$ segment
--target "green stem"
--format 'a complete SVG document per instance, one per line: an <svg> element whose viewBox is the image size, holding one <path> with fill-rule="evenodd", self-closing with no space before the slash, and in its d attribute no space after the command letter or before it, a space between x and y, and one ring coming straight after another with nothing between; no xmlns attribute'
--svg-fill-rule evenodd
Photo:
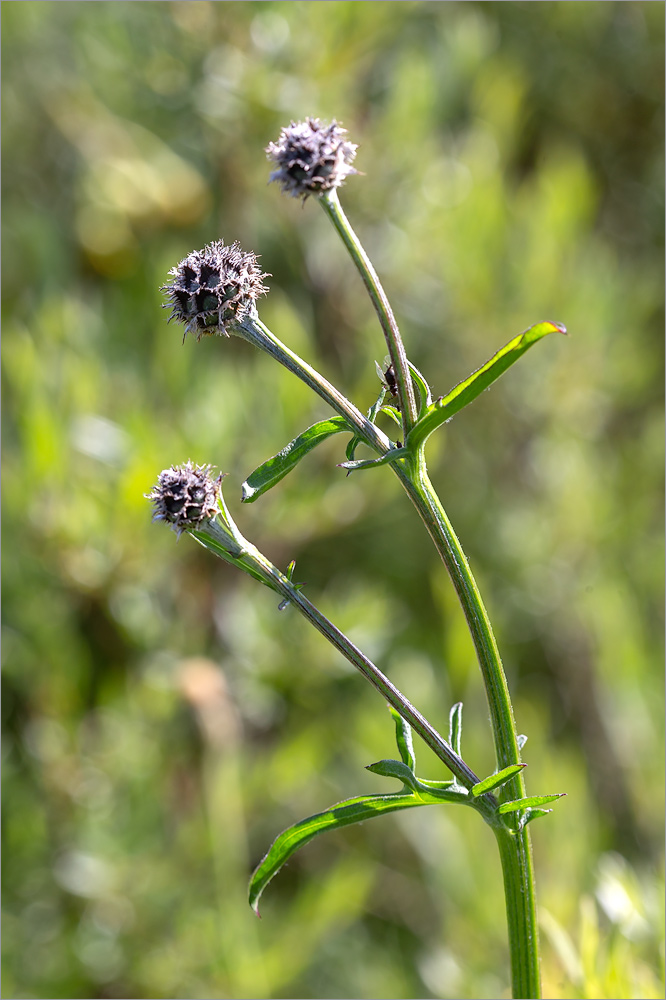
<svg viewBox="0 0 666 1000"><path fill-rule="evenodd" d="M461 604L477 653L489 704L498 770L521 761L520 757L509 691L499 651L487 612L463 550L428 476L425 460L421 451L411 469L395 464L393 468L422 519L448 571ZM525 795L522 779L518 774L506 787L502 798L509 800Z"/></svg>
<svg viewBox="0 0 666 1000"><path fill-rule="evenodd" d="M413 387L403 342L389 302L374 268L350 224L340 204L335 187L320 196L318 200L332 221L360 274L368 292L382 327L395 377L403 425L404 439L418 419Z"/></svg>
<svg viewBox="0 0 666 1000"><path fill-rule="evenodd" d="M378 428L333 385L277 338L262 322L257 315L248 315L234 327L234 333L267 353L298 377L323 399L355 429L365 442L383 455L393 446L390 439Z"/></svg>
<svg viewBox="0 0 666 1000"><path fill-rule="evenodd" d="M303 595L300 590L251 543L242 537L234 524L231 536L229 528L212 519L200 529L190 533L202 544L223 558L254 576L262 578L263 582L299 610L318 631L328 639L373 685L412 727L466 789L471 789L480 779L476 774L378 667ZM493 827L498 826L497 803L493 795L479 796L484 801L482 809L484 816ZM225 506L223 517L230 518Z"/></svg>
<svg viewBox="0 0 666 1000"><path fill-rule="evenodd" d="M491 624L466 557L428 476L422 442L411 458L390 463L424 523L448 571L461 604L477 653L488 701L498 770L520 761L514 717L506 678ZM529 829L518 831L515 819L507 819L515 828L506 832L496 829L504 878L514 997L530 1000L541 996L534 874ZM269 353L310 386L354 426L362 439L383 456L391 447L388 438L364 417L340 392L284 345L255 317L249 317L238 327L239 334ZM362 274L379 315L389 344L404 350L397 327L376 275L342 212L337 197L321 197L320 201L333 220ZM506 801L525 797L525 784L519 773L505 785L500 793L500 800ZM443 760L442 752L433 745L427 722L418 713L414 716L402 715ZM347 651L311 618L313 622L372 682L403 715L401 708L377 682ZM406 395L402 406L403 424L411 412ZM414 394L411 379L408 375L401 384L406 387ZM304 614L303 597L291 599ZM397 382L400 369L399 355L394 365ZM436 733L435 743L446 742ZM380 684L390 681L381 674ZM352 655L362 654L353 646Z"/></svg>
<svg viewBox="0 0 666 1000"><path fill-rule="evenodd" d="M462 548L428 476L424 455L421 449L411 470L396 462L393 468L422 519L448 571L461 604L476 650L484 682L490 713L498 770L520 761L514 717L506 678L492 627L472 573ZM527 826L520 830L495 828L502 863L510 950L513 996L526 1000L541 997L536 896L530 834ZM524 781L520 772L500 790L500 802L525 797Z"/></svg>
<svg viewBox="0 0 666 1000"><path fill-rule="evenodd" d="M539 945L533 865L529 828L525 827L522 831L518 832L498 828L494 829L498 845L502 867L506 907L513 997L523 1000L538 1000L541 996Z"/></svg>

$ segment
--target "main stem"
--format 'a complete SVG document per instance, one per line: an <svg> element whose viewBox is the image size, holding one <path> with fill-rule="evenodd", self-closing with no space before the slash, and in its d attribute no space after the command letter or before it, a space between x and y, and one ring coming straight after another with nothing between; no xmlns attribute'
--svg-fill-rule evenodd
<svg viewBox="0 0 666 1000"><path fill-rule="evenodd" d="M476 650L485 686L490 712L498 770L521 761L508 686L500 655L489 618L463 550L427 474L425 459L421 450L418 456L415 469L408 471L401 462L392 466L423 521L448 571L461 604ZM518 830L517 826L512 830L495 828L503 873L511 965L513 997L528 1000L541 997L539 950L535 884L529 827ZM524 782L520 772L504 786L500 793L500 800L508 801L526 796Z"/></svg>
<svg viewBox="0 0 666 1000"><path fill-rule="evenodd" d="M424 452L421 445L411 460L390 463L422 519L449 573L463 609L479 660L489 706L498 769L520 762L515 723L506 679L498 648L487 613L464 553L427 474ZM496 830L504 881L511 964L513 996L522 1000L541 997L535 886L530 837L527 827L519 831L516 825L514 830ZM416 421L416 411L411 380L404 348L394 316L374 269L344 213L334 190L319 199L351 255L378 314L388 346L398 386L405 436ZM499 798L506 800L525 797L523 777L519 774L504 786Z"/></svg>

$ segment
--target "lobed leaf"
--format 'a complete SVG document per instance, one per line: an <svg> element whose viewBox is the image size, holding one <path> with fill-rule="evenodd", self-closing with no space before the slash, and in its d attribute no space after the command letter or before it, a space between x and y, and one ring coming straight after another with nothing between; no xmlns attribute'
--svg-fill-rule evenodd
<svg viewBox="0 0 666 1000"><path fill-rule="evenodd" d="M283 479L312 449L334 434L352 430L346 420L340 416L335 416L316 423L307 429L279 452L256 469L242 485L242 502L253 502Z"/></svg>

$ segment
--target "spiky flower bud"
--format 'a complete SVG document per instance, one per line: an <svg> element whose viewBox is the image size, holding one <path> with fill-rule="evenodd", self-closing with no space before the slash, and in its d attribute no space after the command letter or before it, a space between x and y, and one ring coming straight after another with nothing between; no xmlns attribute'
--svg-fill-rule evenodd
<svg viewBox="0 0 666 1000"><path fill-rule="evenodd" d="M151 494L144 494L154 505L153 521L163 520L170 524L179 537L186 530L200 528L204 522L216 516L219 512L218 501L220 494L220 486L223 476L212 477L210 465L198 466L188 460L184 465L172 467L161 472Z"/></svg>
<svg viewBox="0 0 666 1000"><path fill-rule="evenodd" d="M348 175L358 173L351 165L358 147L342 138L348 133L334 120L326 126L318 118L308 118L305 122L294 123L283 129L277 142L271 142L266 149L268 156L280 167L270 175L270 181L276 180L280 182L284 191L294 197L306 198L340 186Z"/></svg>
<svg viewBox="0 0 666 1000"><path fill-rule="evenodd" d="M204 335L222 334L229 336L228 328L254 310L256 299L268 290L261 280L268 275L261 273L255 254L243 251L237 242L227 246L221 239L207 245L201 250L192 252L168 273L174 279L160 288L170 297L164 307L173 309L168 321L175 319L185 325L185 333L196 331L197 341Z"/></svg>

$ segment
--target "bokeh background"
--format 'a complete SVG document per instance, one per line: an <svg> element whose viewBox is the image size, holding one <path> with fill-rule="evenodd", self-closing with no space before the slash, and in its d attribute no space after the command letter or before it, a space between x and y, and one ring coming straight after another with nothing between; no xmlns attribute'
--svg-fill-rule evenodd
<svg viewBox="0 0 666 1000"><path fill-rule="evenodd" d="M663 653L662 649L663 59L664 6L660 3L26 2L2 4L4 517L3 767L4 995L14 997L495 998L509 995L501 875L492 835L473 812L429 808L314 840L271 885L258 922L246 903L247 876L281 828L344 797L395 786L362 766L395 753L391 722L382 701L292 609L278 615L272 594L151 520L146 494L162 468L189 458L226 471L225 496L243 532L283 568L294 557L308 596L370 654L441 730L456 700L465 702L464 755L480 774L495 765L480 676L453 591L419 521L388 470L343 476L343 438L333 438L257 504L240 507L240 484L253 468L327 411L289 374L239 340L186 340L166 319L159 287L181 256L213 239L240 240L272 275L261 318L364 408L374 401L384 341L355 271L318 205L285 198L268 180L264 148L285 123L312 115L341 120L361 149L342 201L385 283L412 359L441 395L527 326L546 318L566 323L571 336L546 339L439 435L430 450L431 473L478 577L502 650L526 747L528 791L568 793L533 829L547 997L663 997ZM420 774L442 778L441 765L423 748Z"/></svg>

